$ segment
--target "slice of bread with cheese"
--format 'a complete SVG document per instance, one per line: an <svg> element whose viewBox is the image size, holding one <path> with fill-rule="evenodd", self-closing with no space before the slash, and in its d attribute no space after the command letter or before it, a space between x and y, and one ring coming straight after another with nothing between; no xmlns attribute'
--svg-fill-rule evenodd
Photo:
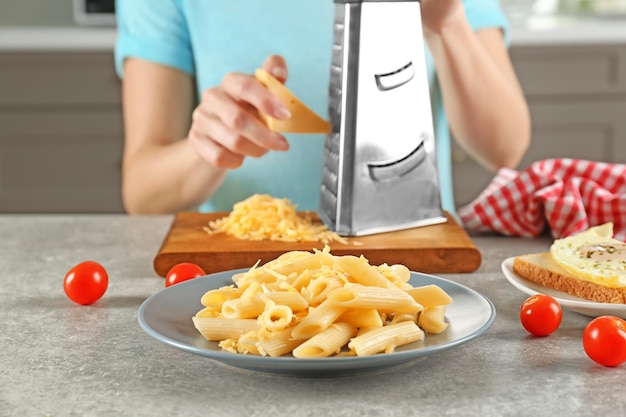
<svg viewBox="0 0 626 417"><path fill-rule="evenodd" d="M284 120L279 120L259 111L259 117L268 127L272 131L284 133L320 133L327 134L331 132L331 124L322 118L295 96L286 86L264 69L257 69L255 73L255 78L270 90L270 91L278 97L291 113L291 118Z"/></svg>
<svg viewBox="0 0 626 417"><path fill-rule="evenodd" d="M588 278L580 278L566 271L554 261L552 255L548 252L528 254L515 257L513 263L513 271L522 278L559 291L588 300L603 303L626 303L626 287L610 287L593 281Z"/></svg>

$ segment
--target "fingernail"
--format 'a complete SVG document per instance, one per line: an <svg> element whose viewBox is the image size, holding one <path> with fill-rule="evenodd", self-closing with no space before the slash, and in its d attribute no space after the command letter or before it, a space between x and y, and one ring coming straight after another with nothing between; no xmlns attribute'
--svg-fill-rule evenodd
<svg viewBox="0 0 626 417"><path fill-rule="evenodd" d="M288 142L283 136L277 135L278 137L277 146L277 150L288 150L290 146Z"/></svg>
<svg viewBox="0 0 626 417"><path fill-rule="evenodd" d="M275 104L274 107L274 115L276 119L283 120L289 119L291 116L291 114L287 108L281 103L279 104Z"/></svg>
<svg viewBox="0 0 626 417"><path fill-rule="evenodd" d="M280 79L282 80L286 80L287 78L287 70L283 67L278 66L273 68L272 68L271 72L275 77Z"/></svg>

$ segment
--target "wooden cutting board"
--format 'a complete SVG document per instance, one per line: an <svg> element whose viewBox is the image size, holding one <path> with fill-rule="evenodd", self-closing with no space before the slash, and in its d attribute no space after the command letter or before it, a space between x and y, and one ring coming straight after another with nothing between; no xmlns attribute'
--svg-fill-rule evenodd
<svg viewBox="0 0 626 417"><path fill-rule="evenodd" d="M348 244L336 243L329 244L332 255L364 255L372 265L387 264L403 264L413 271L427 273L460 273L473 272L480 266L482 259L481 254L467 234L450 215L446 212L447 222L440 224L366 236L347 238ZM182 212L177 214L154 260L154 268L157 274L164 277L172 266L181 262L190 262L198 264L208 273L251 267L259 260L263 263L274 259L286 252L296 250L310 251L314 248L322 249L325 244L316 242L293 243L270 241L246 241L224 234L209 235L203 228L211 221L228 215L228 213L210 213ZM317 214L308 212L312 219L317 219Z"/></svg>

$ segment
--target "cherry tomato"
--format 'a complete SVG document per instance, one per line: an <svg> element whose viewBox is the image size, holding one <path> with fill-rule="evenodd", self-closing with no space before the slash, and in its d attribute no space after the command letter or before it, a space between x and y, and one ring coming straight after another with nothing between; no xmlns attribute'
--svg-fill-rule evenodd
<svg viewBox="0 0 626 417"><path fill-rule="evenodd" d="M187 280L206 275L205 271L199 266L193 263L180 263L173 266L168 272L166 276L165 285L167 287Z"/></svg>
<svg viewBox="0 0 626 417"><path fill-rule="evenodd" d="M601 365L609 367L615 367L626 361L626 320L613 316L601 316L592 320L585 328L583 334L583 346L585 351L589 358Z"/></svg>
<svg viewBox="0 0 626 417"><path fill-rule="evenodd" d="M524 301L520 310L520 321L524 328L530 333L536 336L547 336L556 330L560 325L562 318L562 310L560 305L553 297L543 294L535 294Z"/></svg>
<svg viewBox="0 0 626 417"><path fill-rule="evenodd" d="M94 303L103 296L107 289L108 285L108 275L104 267L98 263L93 261L84 261L71 268L65 275L63 285L64 290L68 298L76 303L83 305L88 305Z"/></svg>

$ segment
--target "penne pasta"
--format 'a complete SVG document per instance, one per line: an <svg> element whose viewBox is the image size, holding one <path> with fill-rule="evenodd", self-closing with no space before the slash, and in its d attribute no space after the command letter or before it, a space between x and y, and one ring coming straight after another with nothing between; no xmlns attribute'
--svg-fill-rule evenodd
<svg viewBox="0 0 626 417"><path fill-rule="evenodd" d="M412 297L402 290L395 288L381 288L355 284L336 289L329 293L327 299L339 306L350 308L374 308L380 311L387 312L412 313L421 311L423 308Z"/></svg>
<svg viewBox="0 0 626 417"><path fill-rule="evenodd" d="M252 331L242 335L236 342L236 348L238 353L260 355L257 345L259 340L259 332Z"/></svg>
<svg viewBox="0 0 626 417"><path fill-rule="evenodd" d="M292 329L285 329L285 330L271 333L265 338L258 341L256 346L260 354L265 356L278 357L290 353L304 341L291 338L291 333Z"/></svg>
<svg viewBox="0 0 626 417"><path fill-rule="evenodd" d="M316 306L325 300L328 294L333 290L344 286L345 282L340 277L334 276L322 276L311 281L302 291L303 296L311 306Z"/></svg>
<svg viewBox="0 0 626 417"><path fill-rule="evenodd" d="M287 305L273 305L273 306L266 308L265 311L258 316L258 320L262 327L269 331L285 330L291 323L293 318L293 312Z"/></svg>
<svg viewBox="0 0 626 417"><path fill-rule="evenodd" d="M218 345L224 350L233 353L248 354L259 355L260 353L257 347L259 337L259 333L255 331L251 331L244 334L237 338L226 339L221 341Z"/></svg>
<svg viewBox="0 0 626 417"><path fill-rule="evenodd" d="M315 308L311 308L309 314L292 330L292 337L296 339L307 339L321 332L330 326L346 309L346 308L338 306L328 299Z"/></svg>
<svg viewBox="0 0 626 417"><path fill-rule="evenodd" d="M230 319L237 319L256 318L265 310L265 303L259 294L253 297L233 299L227 301L222 304L222 308L221 310L223 317Z"/></svg>
<svg viewBox="0 0 626 417"><path fill-rule="evenodd" d="M336 264L350 275L350 276L356 282L366 286L385 288L393 287L394 285L382 274L375 268L370 265L365 259L349 255L345 256L337 257Z"/></svg>
<svg viewBox="0 0 626 417"><path fill-rule="evenodd" d="M241 299L249 299L259 294L263 291L263 284L259 282L250 282L243 291L240 296Z"/></svg>
<svg viewBox="0 0 626 417"><path fill-rule="evenodd" d="M309 307L309 303L307 301L300 293L291 291L272 291L272 292L263 293L268 299L279 305L283 305L289 307L293 311L301 311L305 310Z"/></svg>
<svg viewBox="0 0 626 417"><path fill-rule="evenodd" d="M260 329L259 322L255 319L232 319L204 317L199 317L195 316L192 317L193 323L196 328L207 340L216 341L233 338L237 338L250 331L255 331Z"/></svg>
<svg viewBox="0 0 626 417"><path fill-rule="evenodd" d="M247 271L235 274L232 279L235 284L207 291L201 297L202 308L192 317L194 326L205 339L217 342L222 350L236 354L246 354L276 357L292 354L296 358L316 358L351 355L359 356L393 352L397 346L423 339L425 333L440 333L448 327L445 317L446 306L453 299L438 286L413 287L409 282L411 273L406 266L397 264L372 266L364 257L332 255L327 245L323 250L287 252L264 265L256 264Z"/></svg>
<svg viewBox="0 0 626 417"><path fill-rule="evenodd" d="M314 272L310 270L306 270L298 274L295 274L290 278L289 283L297 290L301 292L305 288L309 285L312 280L316 278Z"/></svg>
<svg viewBox="0 0 626 417"><path fill-rule="evenodd" d="M448 324L445 320L445 314L446 306L437 306L435 307L427 308L422 311L419 317L418 324L422 329L428 333L435 334L441 333L447 329Z"/></svg>
<svg viewBox="0 0 626 417"><path fill-rule="evenodd" d="M410 279L410 271L406 266L397 264L391 265L384 264L377 267L378 271L395 286L399 288L404 288L407 284Z"/></svg>
<svg viewBox="0 0 626 417"><path fill-rule="evenodd" d="M360 329L368 329L382 327L384 324L380 314L375 308L368 308L364 309L349 309L340 315L337 320L339 322L344 322Z"/></svg>
<svg viewBox="0 0 626 417"><path fill-rule="evenodd" d="M394 276L398 278L401 282L406 283L408 283L411 277L411 274L409 269L405 265L399 264L395 264L390 266L390 270Z"/></svg>
<svg viewBox="0 0 626 417"><path fill-rule="evenodd" d="M269 272L265 270L256 270L256 271L249 273L241 275L236 282L238 288L245 290L253 283L257 283L261 284L272 283L276 282L277 278Z"/></svg>
<svg viewBox="0 0 626 417"><path fill-rule="evenodd" d="M288 276L294 273L301 273L302 271L319 269L322 265L331 266L334 264L334 257L328 253L324 252L318 252L305 257L304 257L277 269L277 272L283 275Z"/></svg>
<svg viewBox="0 0 626 417"><path fill-rule="evenodd" d="M276 281L277 277L269 272L272 270L267 268L268 267L258 268L256 265L246 272L235 274L233 277L233 282L236 284L240 291L246 290L248 286L254 284L263 284L272 283Z"/></svg>
<svg viewBox="0 0 626 417"><path fill-rule="evenodd" d="M404 321L368 331L360 334L349 342L348 347L355 352L357 356L366 356L382 352L389 353L393 352L397 346L399 346L424 339L424 332L414 322L408 321Z"/></svg>
<svg viewBox="0 0 626 417"><path fill-rule="evenodd" d="M389 324L399 323L400 322L407 321L411 321L417 324L418 322L418 312L414 313L406 313L394 314L392 318L389 322Z"/></svg>
<svg viewBox="0 0 626 417"><path fill-rule="evenodd" d="M323 331L310 338L293 350L293 355L297 358L312 358L327 357L339 353L341 349L356 334L357 328L347 323L338 322L332 325Z"/></svg>
<svg viewBox="0 0 626 417"><path fill-rule="evenodd" d="M199 318L206 317L219 317L221 313L221 308L215 307L205 307L197 313L196 312L196 317L201 317Z"/></svg>
<svg viewBox="0 0 626 417"><path fill-rule="evenodd" d="M201 299L201 304L207 307L220 307L226 301L232 299L237 298L241 295L241 291L237 287L230 285L232 286L221 287L221 288L209 291L204 294Z"/></svg>
<svg viewBox="0 0 626 417"><path fill-rule="evenodd" d="M441 288L435 285L427 285L429 286L415 287L407 290L407 293L412 296L415 300L425 308L435 307L442 305L447 305L452 302L452 298Z"/></svg>

